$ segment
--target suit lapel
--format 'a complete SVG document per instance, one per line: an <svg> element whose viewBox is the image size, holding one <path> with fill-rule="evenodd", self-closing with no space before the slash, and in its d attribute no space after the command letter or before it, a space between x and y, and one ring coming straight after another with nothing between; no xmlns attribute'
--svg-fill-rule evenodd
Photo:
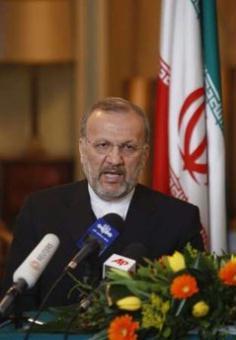
<svg viewBox="0 0 236 340"><path fill-rule="evenodd" d="M102 256L103 261L113 253L122 254L130 245L135 243L148 244L145 240L150 236L148 232L148 227L150 219L151 220L154 213L156 214L156 208L154 204L150 199L149 190L140 185L138 185L135 190L134 196L131 201L127 216L124 225L124 229L120 236L114 243L106 252L103 257Z"/></svg>
<svg viewBox="0 0 236 340"><path fill-rule="evenodd" d="M67 227L66 228L66 233L68 233L75 243L79 240L88 227L96 220L96 218L91 208L89 195L87 181L76 182L73 192L69 194L71 195L65 199L65 208L66 206L65 215L65 219L63 228Z"/></svg>
<svg viewBox="0 0 236 340"><path fill-rule="evenodd" d="M140 185L137 185L132 201L131 201L126 220L126 226L128 235L134 235L138 232L142 233L146 226L148 221L150 219L154 212L156 213L156 207L150 199L150 197L147 192L147 189Z"/></svg>

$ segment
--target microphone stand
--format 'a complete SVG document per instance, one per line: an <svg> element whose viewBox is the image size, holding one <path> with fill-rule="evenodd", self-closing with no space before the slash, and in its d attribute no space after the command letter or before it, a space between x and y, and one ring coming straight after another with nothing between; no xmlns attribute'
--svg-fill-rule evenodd
<svg viewBox="0 0 236 340"><path fill-rule="evenodd" d="M20 279L10 287L3 298L0 303L0 316L4 318L8 310L12 304L15 299L15 308L14 313L8 320L14 324L15 329L21 328L23 325L24 317L23 319L22 313L18 307L19 303L19 296L27 287L25 280L21 279ZM7 321L7 319L3 321L4 325Z"/></svg>
<svg viewBox="0 0 236 340"><path fill-rule="evenodd" d="M19 305L19 298L17 295L15 302L15 307L14 314L12 318L12 319L15 329L18 329L23 327L23 323L25 319L23 316L23 314L20 310Z"/></svg>

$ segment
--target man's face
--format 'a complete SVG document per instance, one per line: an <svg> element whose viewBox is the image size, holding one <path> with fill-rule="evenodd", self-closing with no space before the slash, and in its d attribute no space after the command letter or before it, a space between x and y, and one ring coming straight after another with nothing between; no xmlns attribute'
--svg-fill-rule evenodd
<svg viewBox="0 0 236 340"><path fill-rule="evenodd" d="M144 166L149 154L149 146L144 141L144 127L142 118L133 112L125 113L113 112L107 113L100 110L97 110L92 113L87 122L86 137L80 138L80 151L81 161L84 171L89 183L98 196L107 201L120 198L124 196L132 190L136 184L140 173Z"/></svg>

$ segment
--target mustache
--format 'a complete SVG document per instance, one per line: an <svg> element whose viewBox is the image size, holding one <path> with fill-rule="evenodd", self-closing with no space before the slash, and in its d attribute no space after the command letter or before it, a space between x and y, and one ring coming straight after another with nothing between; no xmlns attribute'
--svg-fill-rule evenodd
<svg viewBox="0 0 236 340"><path fill-rule="evenodd" d="M110 174L125 175L126 172L124 168L119 166L108 166L101 169L100 174L100 175L105 174Z"/></svg>

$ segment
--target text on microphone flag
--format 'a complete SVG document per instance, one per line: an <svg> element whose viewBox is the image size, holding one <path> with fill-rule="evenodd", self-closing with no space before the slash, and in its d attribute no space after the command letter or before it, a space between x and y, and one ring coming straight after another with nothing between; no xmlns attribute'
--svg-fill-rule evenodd
<svg viewBox="0 0 236 340"><path fill-rule="evenodd" d="M44 261L48 259L47 258L51 256L51 253L54 253L54 244L49 242L48 242L39 254L33 260L29 262L29 266L34 270L36 271L41 270L41 265L43 264L44 266Z"/></svg>
<svg viewBox="0 0 236 340"><path fill-rule="evenodd" d="M123 259L124 258L119 258L114 260L111 262L117 263L119 266L126 265L129 263L128 261Z"/></svg>

